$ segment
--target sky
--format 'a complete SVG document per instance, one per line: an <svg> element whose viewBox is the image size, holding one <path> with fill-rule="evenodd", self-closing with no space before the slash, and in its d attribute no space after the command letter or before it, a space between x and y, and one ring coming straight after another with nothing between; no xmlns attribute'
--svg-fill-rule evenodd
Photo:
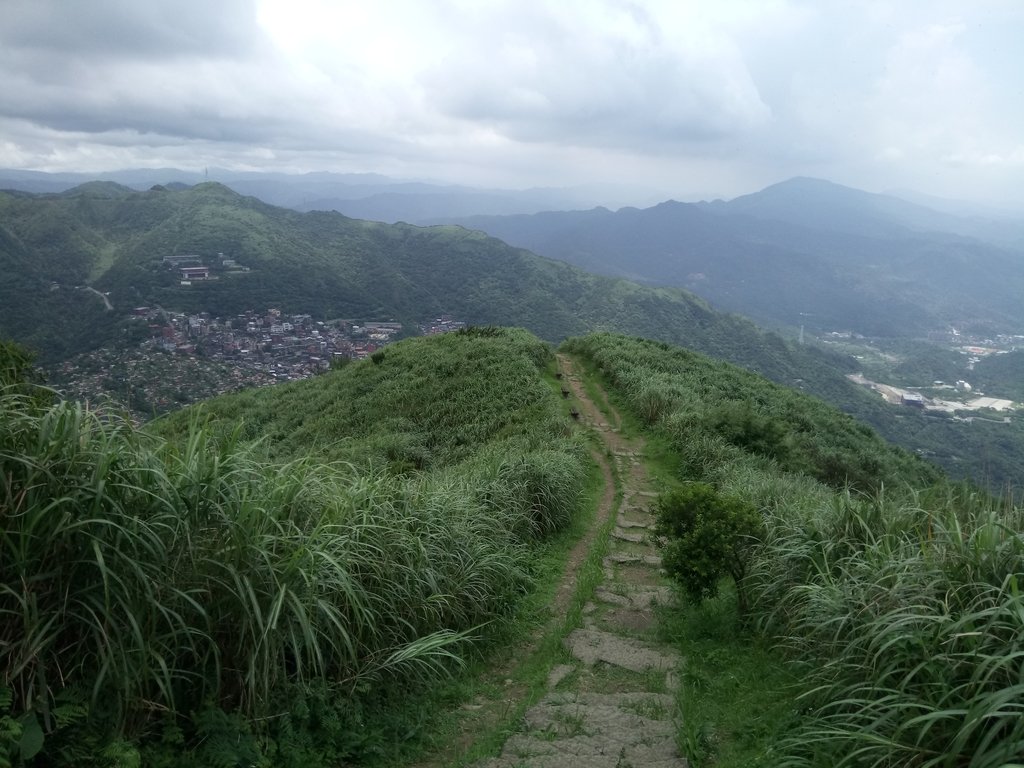
<svg viewBox="0 0 1024 768"><path fill-rule="evenodd" d="M570 186L597 182L639 186L682 200L733 197L794 176L813 176L875 192L895 189L1024 207L1024 3L1018 0L842 2L827 0L278 0L0 0L0 167L52 171L101 171L136 168L365 172L490 187Z"/></svg>

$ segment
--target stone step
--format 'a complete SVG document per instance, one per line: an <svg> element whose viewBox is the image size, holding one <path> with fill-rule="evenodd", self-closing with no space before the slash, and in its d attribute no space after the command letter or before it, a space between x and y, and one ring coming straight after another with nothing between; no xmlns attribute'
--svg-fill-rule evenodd
<svg viewBox="0 0 1024 768"><path fill-rule="evenodd" d="M629 586L624 588L620 587L613 591L600 586L595 592L595 598L606 603L638 609L647 609L656 604L663 605L671 603L675 597L673 591L670 587L650 586Z"/></svg>
<svg viewBox="0 0 1024 768"><path fill-rule="evenodd" d="M651 669L660 670L669 670L675 665L675 658L632 638L627 638L597 629L575 629L564 641L568 649L575 657L589 666L599 661L636 672L643 672Z"/></svg>
<svg viewBox="0 0 1024 768"><path fill-rule="evenodd" d="M604 560L605 563L628 564L642 564L656 567L660 567L662 563L661 557L656 555L641 554L621 552L608 555Z"/></svg>
<svg viewBox="0 0 1024 768"><path fill-rule="evenodd" d="M620 527L616 527L611 534L613 538L633 543L642 543L646 537L646 534L642 533L636 533L625 530Z"/></svg>
<svg viewBox="0 0 1024 768"><path fill-rule="evenodd" d="M485 761L482 765L492 768L510 768L517 766L564 768L575 766L621 768L626 765L662 768L685 768L687 761L678 755L675 744L674 703L670 695L642 692L627 692L616 694L549 694L525 714L523 722L524 731L509 738L500 757Z"/></svg>

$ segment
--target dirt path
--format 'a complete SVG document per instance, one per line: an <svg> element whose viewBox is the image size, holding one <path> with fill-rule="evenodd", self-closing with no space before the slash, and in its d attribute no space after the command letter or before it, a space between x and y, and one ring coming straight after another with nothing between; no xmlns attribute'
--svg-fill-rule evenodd
<svg viewBox="0 0 1024 768"><path fill-rule="evenodd" d="M678 754L676 699L678 656L656 640L654 607L672 599L672 593L661 573L658 552L647 540L652 518L647 508L654 496L643 462L643 442L620 435L618 415L604 402L614 424L610 424L585 389L577 367L566 356L559 356L560 371L574 398L581 422L598 433L607 451L593 453L606 481L596 522L572 551L555 599L552 622L563 616L576 588L576 577L610 515L616 515L603 564L603 579L584 608L582 626L575 627L562 639L568 661L549 670L546 693L515 724L499 755L476 763L476 768L684 768L688 762ZM620 480L621 503L617 503L612 462Z"/></svg>

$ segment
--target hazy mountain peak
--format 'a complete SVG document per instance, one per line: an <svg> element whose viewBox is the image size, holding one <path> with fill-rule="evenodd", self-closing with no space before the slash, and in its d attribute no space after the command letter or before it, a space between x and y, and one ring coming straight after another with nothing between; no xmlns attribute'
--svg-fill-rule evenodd
<svg viewBox="0 0 1024 768"><path fill-rule="evenodd" d="M89 181L59 193L63 197L79 197L84 196L104 198L123 198L135 194L135 190L112 181Z"/></svg>
<svg viewBox="0 0 1024 768"><path fill-rule="evenodd" d="M731 205L744 201L749 202L771 199L801 200L818 204L830 204L840 201L850 203L855 201L861 204L887 196L874 194L819 178L799 176L768 186L757 192L741 196L729 201Z"/></svg>
<svg viewBox="0 0 1024 768"><path fill-rule="evenodd" d="M775 188L791 188L814 189L828 188L835 189L842 189L852 191L860 191L828 180L817 177L805 176L795 176L767 187L761 191L765 191Z"/></svg>
<svg viewBox="0 0 1024 768"><path fill-rule="evenodd" d="M210 195L231 198L239 198L243 196L224 184L217 182L211 181L209 182L203 182L195 185L190 189L199 194Z"/></svg>

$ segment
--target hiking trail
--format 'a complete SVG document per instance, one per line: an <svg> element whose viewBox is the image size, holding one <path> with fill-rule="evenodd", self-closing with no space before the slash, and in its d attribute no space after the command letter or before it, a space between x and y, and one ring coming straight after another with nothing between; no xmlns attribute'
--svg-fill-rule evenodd
<svg viewBox="0 0 1024 768"><path fill-rule="evenodd" d="M570 553L552 605L550 623L563 619L575 593L577 577L591 550L600 545L611 516L615 517L614 527L610 527L602 578L583 608L582 622L561 639L569 660L549 669L545 692L516 722L502 723L514 709L515 697L525 691L506 690L503 708L492 702L465 705L470 714L458 752L468 751L474 732L505 725L511 732L499 755L468 764L480 768L685 768L688 764L677 749L678 717L676 698L681 660L674 649L657 639L655 607L674 601L673 591L660 569L660 555L648 536L654 520L648 509L657 495L649 481L643 457L644 441L622 435L620 418L598 389L603 405L599 407L588 394L579 366L567 355L558 355L559 372L574 398L580 422L597 434L605 449L591 452L605 480L596 518ZM467 765L458 754L448 753L422 765ZM536 650L536 642L518 652L518 664Z"/></svg>

